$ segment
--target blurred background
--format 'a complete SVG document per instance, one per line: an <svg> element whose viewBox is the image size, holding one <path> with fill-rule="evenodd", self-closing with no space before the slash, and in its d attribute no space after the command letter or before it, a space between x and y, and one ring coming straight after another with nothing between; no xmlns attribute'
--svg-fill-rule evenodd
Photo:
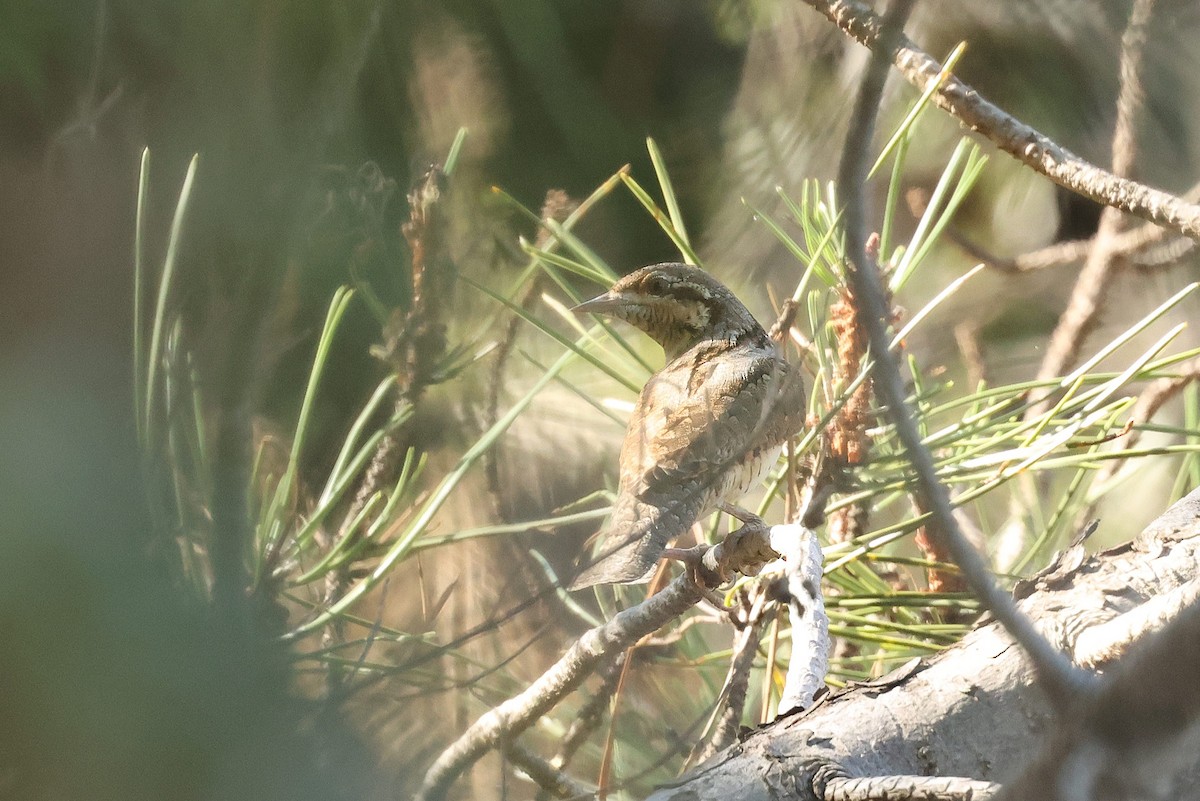
<svg viewBox="0 0 1200 801"><path fill-rule="evenodd" d="M446 741L481 709L460 685L431 702L407 684L378 683L335 705L298 676L275 636L295 609L233 588L224 600L187 591L175 542L152 509L164 479L139 456L133 409L133 255L140 154L150 148L144 232L148 261L161 265L180 186L193 154L200 156L169 305L204 391L214 477L207 522L235 561L250 530L252 460L271 441L284 461L321 321L335 288L352 281L371 286L386 309L410 302L406 192L431 164L444 161L461 127L469 130L452 179L446 253L457 274L488 287L508 286L526 261L518 242L538 230L491 186L537 211L553 189L562 204L578 202L626 163L647 186L654 183L645 137L658 141L704 264L739 291L762 320L796 282L796 265L746 208L780 209L775 188L833 176L863 54L804 4L774 0L445 0L138 2L134 0L6 0L0 7L0 638L0 795L15 798L271 798L388 797L405 791ZM969 4L926 1L909 34L935 56L970 43L956 72L990 99L1085 157L1108 164L1120 39L1130 4L1114 0ZM508 434L491 476L467 484L439 519L440 531L537 518L612 482L620 425L578 412L579 401L567 392L545 398ZM1200 148L1200 14L1190 1L1161 0L1153 23L1136 178L1181 194L1193 185ZM941 312L946 319L910 345L931 362L958 363L953 325L974 325L997 381L1030 376L1075 276L1071 266L1024 276L990 274ZM526 543L507 541L430 555L394 580L389 624L454 637L536 583L536 569L508 559ZM956 222L966 238L1003 257L1093 233L1099 210L997 155ZM429 475L443 470L530 382L518 365L500 390L489 384L487 361L428 390L404 436L430 458ZM384 338L378 321L359 313L337 338L309 449L312 479L333 459L346 426L385 372L369 350ZM678 254L629 194L615 192L575 229L605 261L624 271ZM1187 261L1181 269L1122 273L1097 338L1148 311L1195 272ZM905 178L916 198L931 188L961 128L933 114ZM516 687L561 650L574 628L551 603L518 625L541 635L511 679ZM949 244L902 304L916 307L975 261ZM450 340L486 319L484 297L455 284L443 322ZM595 521L541 544L560 571L571 565ZM503 783L499 766L472 787L476 797L533 795ZM894 82L881 130L889 130L915 94ZM513 655L501 639L484 647L490 663ZM1130 522L1154 517L1163 505L1147 500ZM447 611L430 616L429 600L441 598Z"/></svg>

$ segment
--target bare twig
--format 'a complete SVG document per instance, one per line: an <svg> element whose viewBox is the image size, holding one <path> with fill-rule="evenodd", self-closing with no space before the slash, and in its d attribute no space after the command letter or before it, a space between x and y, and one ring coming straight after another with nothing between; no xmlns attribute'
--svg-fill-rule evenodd
<svg viewBox="0 0 1200 801"><path fill-rule="evenodd" d="M579 711L561 742L558 753L552 762L553 766L561 769L567 767L580 746L585 742L601 721L622 674L627 655L621 653L607 666L598 670L601 680L601 685Z"/></svg>
<svg viewBox="0 0 1200 801"><path fill-rule="evenodd" d="M947 228L947 236L972 259L983 263L990 267L1006 272L1019 273L1038 271L1074 263L1086 258L1091 246L1091 240L1069 240L1055 243L1040 249L1010 257L1001 256L992 252L953 228ZM1144 224L1143 228L1159 231L1164 230L1152 224Z"/></svg>
<svg viewBox="0 0 1200 801"><path fill-rule="evenodd" d="M622 650L681 614L700 600L704 594L685 574L676 579L661 592L642 603L618 614L610 621L585 633L560 660L523 692L486 713L437 759L426 775L417 799L423 801L442 799L452 782L490 749L519 735L581 684L606 655Z"/></svg>
<svg viewBox="0 0 1200 801"><path fill-rule="evenodd" d="M695 764L703 762L735 741L744 714L746 698L753 661L758 649L761 624L768 609L775 608L760 585L747 596L743 596L744 604L738 615L739 628L734 639L732 659L720 696L721 700L717 725L710 739L689 762Z"/></svg>
<svg viewBox="0 0 1200 801"><path fill-rule="evenodd" d="M513 743L506 747L505 756L541 788L555 797L564 799L577 798L581 799L591 797L593 791L581 784L519 743Z"/></svg>
<svg viewBox="0 0 1200 801"><path fill-rule="evenodd" d="M1143 269L1171 266L1195 251L1197 242L1153 223L1143 223L1113 235L1111 243L1112 252L1132 268ZM947 236L973 258L997 269L1018 273L1038 271L1082 261L1087 258L1093 243L1092 239L1061 241L1030 252L1011 257L1003 257L991 252L953 228L947 228ZM1200 201L1200 184L1195 184L1181 197L1190 202ZM922 204L928 203L928 196L923 196L914 211L915 217L924 211Z"/></svg>
<svg viewBox="0 0 1200 801"><path fill-rule="evenodd" d="M1187 202L1179 197L1115 175L1089 163L983 98L971 87L952 75L944 80L942 64L903 36L884 39L881 18L857 0L804 0L807 4L826 16L847 34L874 52L881 52L893 62L904 78L921 90L941 82L932 97L934 103L995 144L998 148L1062 186L1081 195L1156 223L1193 238L1200 238L1200 205Z"/></svg>
<svg viewBox="0 0 1200 801"><path fill-rule="evenodd" d="M764 526L745 525L705 552L695 570L689 570L670 583L666 588L638 605L620 612L609 621L584 633L560 659L524 691L484 714L442 753L426 773L417 801L440 801L456 778L493 747L506 748L520 735L571 692L578 688L605 658L627 648L681 614L699 601L718 584L722 577L737 571L751 573L763 564L763 553L775 554L769 543L770 531ZM700 586L692 578L693 574L705 584Z"/></svg>
<svg viewBox="0 0 1200 801"><path fill-rule="evenodd" d="M1142 223L1136 227L1114 234L1111 244L1112 252L1132 267L1140 269L1169 266L1193 252L1197 241L1176 234L1153 223ZM947 236L971 257L999 270L1016 273L1034 272L1079 262L1087 258L1093 243L1093 239L1061 241L1027 253L1011 257L998 256L954 229L947 229ZM1194 188L1183 197L1195 201L1197 193Z"/></svg>
<svg viewBox="0 0 1200 801"><path fill-rule="evenodd" d="M844 204L846 249L853 267L847 272L858 301L858 311L869 336L875 367L876 390L888 408L888 412L917 476L921 501L932 513L930 532L961 568L974 593L1025 649L1051 699L1060 710L1069 705L1084 687L1090 687L1090 677L1073 667L1067 658L1040 635L1030 620L1018 610L1011 597L994 582L982 559L962 533L952 511L947 490L938 479L932 457L924 445L906 401L906 394L896 361L890 353L887 329L889 314L878 266L867 256L865 205L863 194L870 144L887 71L888 55L898 51L897 63L911 61L916 55L904 52L908 45L901 30L915 0L899 0L891 5L883 23L856 3L825 4L810 0L811 4L840 11L833 18L841 24L856 23L853 28L861 34L863 22L870 21L872 54L851 121L838 175L838 193ZM859 15L852 19L845 16L846 9L858 9Z"/></svg>
<svg viewBox="0 0 1200 801"><path fill-rule="evenodd" d="M1119 253L1116 238L1123 224L1123 214L1110 204L1102 212L1098 228L1067 305L1051 336L1037 375L1039 382L1060 375L1074 365L1085 338L1095 325L1113 277ZM1128 177L1133 168L1136 152L1136 119L1142 104L1143 87L1141 74L1148 27L1155 0L1136 0L1123 36L1120 69L1121 86L1117 103L1117 115L1112 142L1112 173L1121 178ZM1032 406L1025 419L1031 419L1044 411L1045 403Z"/></svg>
<svg viewBox="0 0 1200 801"><path fill-rule="evenodd" d="M792 329L800 305L790 297L783 301L776 320L767 334L781 348L788 337L788 333Z"/></svg>
<svg viewBox="0 0 1200 801"><path fill-rule="evenodd" d="M954 329L955 340L967 371L967 386L972 391L978 391L979 385L987 380L987 371L979 336L980 328L978 321L970 320L958 323Z"/></svg>

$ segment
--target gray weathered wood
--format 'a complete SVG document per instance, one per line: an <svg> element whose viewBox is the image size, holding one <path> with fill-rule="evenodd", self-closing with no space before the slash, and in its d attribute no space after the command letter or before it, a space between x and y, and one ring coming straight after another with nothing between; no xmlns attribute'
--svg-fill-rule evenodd
<svg viewBox="0 0 1200 801"><path fill-rule="evenodd" d="M1000 782L1015 775L1038 751L1052 714L1042 694L1031 682L1031 673L1020 650L997 624L986 622L949 650L895 672L892 676L827 697L807 712L778 720L755 731L674 783L651 795L657 801L704 801L708 799L815 799L813 779L820 775L881 776L905 774L955 776ZM1073 654L1077 639L1086 629L1111 621L1155 597L1173 591L1197 577L1200 555L1200 491L1196 490L1168 510L1131 541L1088 558L1072 570L1062 570L1040 579L1020 605L1055 643Z"/></svg>

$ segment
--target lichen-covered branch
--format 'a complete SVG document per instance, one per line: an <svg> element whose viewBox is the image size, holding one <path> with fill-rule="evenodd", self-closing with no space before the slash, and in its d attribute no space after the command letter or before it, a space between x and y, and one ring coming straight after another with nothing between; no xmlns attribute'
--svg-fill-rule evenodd
<svg viewBox="0 0 1200 801"><path fill-rule="evenodd" d="M926 775L966 778L991 783L1017 776L1045 750L1048 733L1079 718L1075 715L1055 716L1028 660L998 622L983 624L954 646L857 687L824 695L804 713L787 714L752 732L687 775L654 793L652 801L769 801L780 798L825 801L831 779ZM1104 641L1113 645L1161 623L1196 594L1200 548L1200 492L1196 490L1139 533L1124 531L1123 544L1081 560L1036 583L1019 603L1055 645L1083 661ZM1105 664L1106 675L1124 675L1122 695L1103 693L1089 699L1107 743L1146 743L1150 750L1126 750L1127 755L1140 755L1169 791L1181 755L1189 764L1182 774L1194 783L1200 774L1200 750L1180 736L1200 732L1194 713L1200 703L1194 656L1200 636L1172 626L1176 633L1145 652L1142 642L1117 647L1127 652L1118 662Z"/></svg>
<svg viewBox="0 0 1200 801"><path fill-rule="evenodd" d="M609 621L584 633L561 658L524 691L484 714L461 736L442 753L426 773L417 801L441 801L454 781L490 749L508 747L515 739L578 687L607 658L629 647L675 618L700 601L719 581L718 577L738 572L757 572L764 562L764 553L775 555L769 546L769 529L760 525L746 525L701 555L700 569L684 573L659 592L638 605L619 613ZM701 587L692 578L693 573L705 581L714 582Z"/></svg>
<svg viewBox="0 0 1200 801"><path fill-rule="evenodd" d="M663 590L639 605L623 611L606 623L587 632L548 670L524 691L481 716L459 739L443 752L427 772L421 789L417 797L418 801L435 801L443 798L451 783L490 749L504 744L527 729L571 692L578 688L606 655L623 650L684 612L702 598L702 590L685 575L676 579Z"/></svg>
<svg viewBox="0 0 1200 801"><path fill-rule="evenodd" d="M828 669L828 658L830 643L829 622L821 592L823 552L815 532L797 523L774 527L772 534L772 546L784 556L783 588L788 606L791 631L791 654L777 713L781 715L810 707L817 691L823 686Z"/></svg>

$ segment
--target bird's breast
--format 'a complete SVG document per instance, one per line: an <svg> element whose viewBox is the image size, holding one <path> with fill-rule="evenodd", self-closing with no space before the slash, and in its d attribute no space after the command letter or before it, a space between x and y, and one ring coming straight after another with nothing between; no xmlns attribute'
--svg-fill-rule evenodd
<svg viewBox="0 0 1200 801"><path fill-rule="evenodd" d="M777 462L783 450L783 444L766 448L751 448L740 462L733 465L724 475L715 492L715 500L734 503L752 489L758 486Z"/></svg>

